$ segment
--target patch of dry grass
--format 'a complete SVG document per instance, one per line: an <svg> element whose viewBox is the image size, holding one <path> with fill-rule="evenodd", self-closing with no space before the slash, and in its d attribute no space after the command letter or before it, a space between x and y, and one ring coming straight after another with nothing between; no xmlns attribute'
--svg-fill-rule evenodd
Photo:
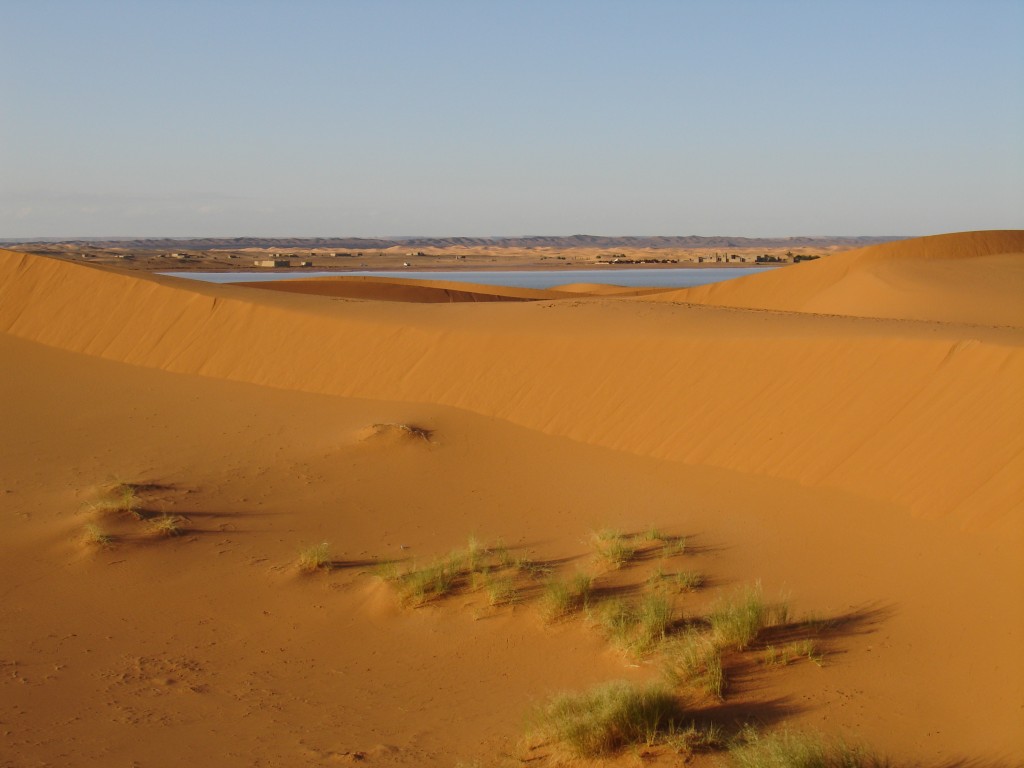
<svg viewBox="0 0 1024 768"><path fill-rule="evenodd" d="M105 548L110 548L113 544L113 538L103 530L99 525L92 523L87 523L84 527L83 543L90 546Z"/></svg>
<svg viewBox="0 0 1024 768"><path fill-rule="evenodd" d="M613 682L601 685L583 693L558 695L539 707L533 714L534 732L557 743L573 757L590 758L610 754L627 745L636 744L654 744L683 720L679 699L664 687L655 685L644 687L624 682Z"/></svg>
<svg viewBox="0 0 1024 768"><path fill-rule="evenodd" d="M330 553L330 548L328 542L321 542L320 544L312 545L304 548L300 550L297 562L298 569L307 573L312 573L322 569L326 569L330 567L331 562Z"/></svg>

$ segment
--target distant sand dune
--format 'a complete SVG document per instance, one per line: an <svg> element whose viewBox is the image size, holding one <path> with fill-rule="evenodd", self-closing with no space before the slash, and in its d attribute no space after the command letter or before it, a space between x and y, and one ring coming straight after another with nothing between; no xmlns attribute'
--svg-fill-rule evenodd
<svg viewBox="0 0 1024 768"><path fill-rule="evenodd" d="M884 244L839 254L790 269L657 295L651 300L684 301L710 305L885 318L911 319L973 324L1024 326L1024 231L1012 230L940 235Z"/></svg>
<svg viewBox="0 0 1024 768"><path fill-rule="evenodd" d="M239 286L300 294L382 301L425 303L484 302L535 300L558 298L564 296L557 291L536 290L521 288L490 286L451 281L433 280L412 280L397 278L358 276L339 276L327 278L315 278L243 282L233 283Z"/></svg>
<svg viewBox="0 0 1024 768"><path fill-rule="evenodd" d="M50 259L6 252L0 258L0 330L52 346L143 366L296 390L369 398L450 405L552 434L632 453L831 486L904 505L923 515L957 515L964 524L1018 523L1024 502L1020 479L1024 474L1024 333L1013 330L934 324L754 312L716 307L685 307L652 300L644 313L630 299L589 299L583 304L559 302L442 306L338 302L327 298L128 275ZM708 300L740 302L764 283L773 308L839 312L838 304L820 299L838 284L869 286L879 264L937 258L944 269L951 256L1009 268L1015 261L985 254L1020 247L1021 233L981 233L902 242L703 289ZM994 293L971 297L971 320L1011 318L1018 306L996 275L977 279ZM700 288L679 295L701 299ZM941 247L940 256L929 255L932 242Z"/></svg>

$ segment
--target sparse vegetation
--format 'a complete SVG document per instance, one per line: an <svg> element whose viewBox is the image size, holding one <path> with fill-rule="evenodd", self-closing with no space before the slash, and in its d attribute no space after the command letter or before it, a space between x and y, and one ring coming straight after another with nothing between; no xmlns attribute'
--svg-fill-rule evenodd
<svg viewBox="0 0 1024 768"><path fill-rule="evenodd" d="M514 579L510 576L495 576L491 575L487 579L485 586L488 597L489 604L493 606L509 605L518 602L519 596Z"/></svg>
<svg viewBox="0 0 1024 768"><path fill-rule="evenodd" d="M534 578L543 578L550 575L554 571L551 567L545 563L540 563L527 557L520 557L514 561L513 567L520 572L528 575Z"/></svg>
<svg viewBox="0 0 1024 768"><path fill-rule="evenodd" d="M764 628L784 623L788 617L788 606L784 603L770 604L765 601L760 583L744 588L728 598L721 600L712 611L709 617L710 626L716 642L720 646L744 650L757 638Z"/></svg>
<svg viewBox="0 0 1024 768"><path fill-rule="evenodd" d="M695 752L724 749L728 744L728 737L725 731L719 726L713 723L702 726L698 726L694 720L689 725L681 726L671 723L664 737L664 744L676 753L685 757L691 757Z"/></svg>
<svg viewBox="0 0 1024 768"><path fill-rule="evenodd" d="M96 513L111 512L122 512L130 515L139 521L143 518L137 486L130 483L118 482L105 488L101 497L87 504L88 510Z"/></svg>
<svg viewBox="0 0 1024 768"><path fill-rule="evenodd" d="M666 677L673 685L691 685L716 698L723 699L726 688L726 678L722 663L722 650L707 634L691 631L673 643L666 651L663 670Z"/></svg>
<svg viewBox="0 0 1024 768"><path fill-rule="evenodd" d="M113 544L112 537L108 534L99 526L93 523L89 523L85 525L85 530L83 538L84 543L88 545L104 548L109 548Z"/></svg>
<svg viewBox="0 0 1024 768"><path fill-rule="evenodd" d="M704 575L694 571L686 571L675 573L667 573L662 566L658 566L649 580L653 586L678 592L693 592L704 586L706 579Z"/></svg>
<svg viewBox="0 0 1024 768"><path fill-rule="evenodd" d="M780 665L785 666L796 659L805 658L819 666L824 666L824 656L814 638L805 638L791 642L779 647L768 645L765 649L763 658L765 665L770 666Z"/></svg>
<svg viewBox="0 0 1024 768"><path fill-rule="evenodd" d="M580 573L567 580L555 578L549 579L545 584L541 602L542 613L548 621L554 621L583 610L589 606L592 589L592 579L589 575Z"/></svg>
<svg viewBox="0 0 1024 768"><path fill-rule="evenodd" d="M183 533L182 524L185 520L179 516L164 514L159 517L151 519L148 523L151 529L156 535L168 537L180 535Z"/></svg>
<svg viewBox="0 0 1024 768"><path fill-rule="evenodd" d="M652 568L648 578L624 589L640 591L634 598L600 598L595 595L594 577L584 571L568 577L555 576L553 564L512 557L504 544L489 548L473 535L464 547L421 567L383 563L375 573L395 585L404 604L420 605L456 592L481 591L491 607L511 605L525 599L535 601L546 621L556 621L584 613L593 618L611 644L637 658L659 655L665 686L640 687L625 683L610 683L580 694L561 694L534 712L534 732L575 758L606 755L627 745L658 744L687 757L699 750L724 750L731 742L730 755L737 768L881 768L886 765L864 751L833 744L817 749L813 737L763 736L747 728L739 740L712 724L698 724L700 717L683 717L678 697L681 692L723 699L728 688L729 669L747 666L756 647L765 665L784 665L804 657L820 665L823 657L816 638L804 636L830 625L818 618L790 624L788 603L766 601L759 582L720 598L708 614L683 620L673 606L673 594L697 590L705 584L705 576L694 571L666 572L664 560ZM682 554L686 539L672 539L653 529L629 539L619 532L607 530L593 534L594 545L602 559L617 568L636 558L638 541L658 541ZM327 543L303 551L304 570L315 570L327 561ZM762 646L754 644L763 639L784 638L784 644ZM764 630L784 625L786 630L768 635ZM826 762L800 762L807 755Z"/></svg>
<svg viewBox="0 0 1024 768"><path fill-rule="evenodd" d="M598 620L610 642L630 654L641 657L651 653L665 638L672 623L673 611L671 603L663 595L649 594L641 598L638 603L632 604L620 599L612 600L604 604L598 614Z"/></svg>
<svg viewBox="0 0 1024 768"><path fill-rule="evenodd" d="M628 744L653 744L677 726L683 719L679 702L673 694L662 686L639 687L625 682L613 682L602 685L580 694L564 694L557 696L534 712L535 733L561 744L573 757L594 757L609 754Z"/></svg>
<svg viewBox="0 0 1024 768"><path fill-rule="evenodd" d="M706 580L704 575L691 571L684 571L674 575L673 582L680 591L692 592L697 590L704 586Z"/></svg>
<svg viewBox="0 0 1024 768"><path fill-rule="evenodd" d="M633 543L617 530L605 529L593 534L592 539L598 558L603 561L610 567L618 569L630 563L637 556L637 550Z"/></svg>
<svg viewBox="0 0 1024 768"><path fill-rule="evenodd" d="M863 747L849 745L842 741L829 742L817 735L786 731L764 734L748 729L738 743L729 750L729 756L735 768L889 768L890 762Z"/></svg>
<svg viewBox="0 0 1024 768"><path fill-rule="evenodd" d="M656 527L652 527L647 530L639 537L646 541L652 542L657 541L668 541L668 537L659 529Z"/></svg>
<svg viewBox="0 0 1024 768"><path fill-rule="evenodd" d="M662 556L669 557L681 556L685 553L687 546L687 540L685 536L681 536L665 539L662 549Z"/></svg>
<svg viewBox="0 0 1024 768"><path fill-rule="evenodd" d="M328 542L322 542L322 543L304 548L300 550L297 564L299 569L304 572L311 573L321 569L329 568L331 562Z"/></svg>
<svg viewBox="0 0 1024 768"><path fill-rule="evenodd" d="M449 594L453 588L459 573L458 564L452 557L438 560L423 568L414 568L400 575L398 579L400 594L403 602L417 606Z"/></svg>

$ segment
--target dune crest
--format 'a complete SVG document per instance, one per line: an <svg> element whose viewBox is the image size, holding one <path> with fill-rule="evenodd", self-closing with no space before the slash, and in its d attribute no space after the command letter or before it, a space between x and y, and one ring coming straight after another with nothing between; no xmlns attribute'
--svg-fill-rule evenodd
<svg viewBox="0 0 1024 768"><path fill-rule="evenodd" d="M401 278L358 276L338 276L326 278L308 278L261 282L238 282L233 285L266 290L300 294L383 301L426 303L485 302L539 300L557 298L564 296L556 290L552 291L481 285L470 283L440 280L413 280Z"/></svg>
<svg viewBox="0 0 1024 768"><path fill-rule="evenodd" d="M789 268L715 284L670 292L651 297L651 301L679 301L710 305L879 318L906 319L1002 326L1024 326L1024 230L1002 230L939 235L883 244L846 252Z"/></svg>

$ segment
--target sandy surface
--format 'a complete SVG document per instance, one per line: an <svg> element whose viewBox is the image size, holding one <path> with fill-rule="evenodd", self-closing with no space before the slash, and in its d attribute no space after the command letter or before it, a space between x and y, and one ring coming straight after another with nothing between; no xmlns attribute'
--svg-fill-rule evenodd
<svg viewBox="0 0 1024 768"><path fill-rule="evenodd" d="M324 280L256 287L202 284L0 251L0 509L6 529L0 541L0 765L344 765L547 765L546 748L523 740L525 714L548 694L614 679L656 679L657 660L637 663L611 648L586 620L546 623L532 602L494 609L481 592L466 591L420 608L404 608L373 566L388 559L427 561L478 536L571 574L584 569L609 591L639 586L658 564L655 556L611 573L594 561L588 534L609 526L636 533L651 526L688 538L688 550L669 564L705 573L706 587L677 597L677 610L700 616L720 593L759 579L768 595L788 594L795 610L840 619L824 638L826 663L744 667L724 701L694 699L694 712L728 726L748 720L852 736L910 766L1015 766L1024 752L1023 562L1024 528L1024 232L949 235L867 248L722 285L646 295L578 285L547 292L387 280ZM114 481L137 483L143 519L89 506ZM295 568L299 548L329 541L336 568L306 576ZM182 536L160 537L151 526L163 514L181 516ZM110 547L82 543L89 522L112 536ZM431 431L429 438L375 425L413 424ZM649 761L670 766L677 757L655 749Z"/></svg>

